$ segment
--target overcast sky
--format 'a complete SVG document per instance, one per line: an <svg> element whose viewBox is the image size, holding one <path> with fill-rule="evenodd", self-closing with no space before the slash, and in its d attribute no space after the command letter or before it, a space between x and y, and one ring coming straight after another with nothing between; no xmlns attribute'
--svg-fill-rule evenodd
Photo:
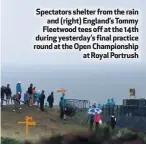
<svg viewBox="0 0 146 145"><path fill-rule="evenodd" d="M146 31L145 23L146 25L146 17L143 15L146 13L145 4L145 0L111 0L113 1L105 0L75 0L71 1L67 0L52 0L54 1L46 0L2 0L2 66L6 65L33 64L84 64L89 65L91 64L86 62L81 59L81 54L77 53L70 52L64 53L63 52L41 53L35 52L32 47L34 40L34 36L40 32L40 28L42 21L35 17L35 12L36 8L51 8L49 9L58 8L83 8L87 7L92 8L92 7L97 8L135 8L140 9L141 15L142 24L140 29L142 33L141 33L140 37L141 41L140 48L141 52L141 60L137 62L133 61L134 62L129 62L131 65L131 67L135 67L135 65L142 65L146 64L146 44L144 35ZM117 63L123 65L127 66L127 61L121 61ZM97 61L98 65L100 63L106 65L110 65L108 64ZM112 61L111 64L116 63Z"/></svg>
<svg viewBox="0 0 146 145"><path fill-rule="evenodd" d="M110 96L114 97L117 102L121 102L120 98L126 97L128 93L128 89L135 86L138 96L145 96L146 92L145 88L146 84L146 41L145 37L146 31L146 16L145 18L146 10L146 0L72 0L74 1L68 0L2 0L2 33L1 37L2 47L2 81L5 86L8 83L10 83L14 94L15 90L15 86L16 82L20 80L23 84L23 90L27 89L29 83L33 82L39 89L44 89L48 91L48 93L59 88L64 88L69 90L68 95L70 97L74 97L74 96L86 99L89 99L99 101L99 100L104 102ZM81 58L81 54L77 52L47 52L43 53L34 51L32 47L34 43L34 37L40 32L43 21L35 16L35 12L36 8L56 9L91 8L97 9L100 8L108 9L113 8L119 8L123 9L127 8L132 9L139 9L141 14L140 41L141 58L137 61L112 61L107 62L103 61L98 61L94 62L84 61ZM62 68L62 71L56 71L57 68ZM44 69L40 69L43 64L45 67ZM65 70L69 69L69 71Z"/></svg>

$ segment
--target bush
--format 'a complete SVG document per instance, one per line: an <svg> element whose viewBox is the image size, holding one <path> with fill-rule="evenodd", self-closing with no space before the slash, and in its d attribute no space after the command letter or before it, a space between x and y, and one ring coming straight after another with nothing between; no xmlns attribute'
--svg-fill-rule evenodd
<svg viewBox="0 0 146 145"><path fill-rule="evenodd" d="M15 139L13 139L6 137L1 137L1 144L22 144L22 142Z"/></svg>
<svg viewBox="0 0 146 145"><path fill-rule="evenodd" d="M127 129L115 129L113 132L107 124L106 126L102 127L104 126L99 127L99 129L95 132L84 132L74 133L69 133L66 135L57 135L50 138L41 138L38 143L37 141L36 143L43 144L101 144L105 143L107 144L109 143L116 144L114 143L121 144L125 143L130 144L137 144L137 143L141 144L146 143L146 134L142 133L141 133ZM3 138L2 136L1 140L2 144L20 144L24 143L27 144L31 144L32 142L27 141L21 142L17 140L8 138Z"/></svg>

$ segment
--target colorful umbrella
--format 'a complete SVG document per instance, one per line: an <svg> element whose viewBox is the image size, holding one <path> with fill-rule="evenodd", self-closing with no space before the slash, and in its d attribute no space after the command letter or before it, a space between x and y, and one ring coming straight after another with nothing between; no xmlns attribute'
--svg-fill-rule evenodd
<svg viewBox="0 0 146 145"><path fill-rule="evenodd" d="M97 114L99 114L103 111L99 108L95 108L95 113Z"/></svg>
<svg viewBox="0 0 146 145"><path fill-rule="evenodd" d="M93 114L91 115L99 114L103 111L102 110L98 108L91 108L88 110L88 114Z"/></svg>
<svg viewBox="0 0 146 145"><path fill-rule="evenodd" d="M59 93L66 93L67 91L63 89L61 89L56 91Z"/></svg>
<svg viewBox="0 0 146 145"><path fill-rule="evenodd" d="M93 115L95 115L95 109L94 108L90 108L88 111L88 114Z"/></svg>

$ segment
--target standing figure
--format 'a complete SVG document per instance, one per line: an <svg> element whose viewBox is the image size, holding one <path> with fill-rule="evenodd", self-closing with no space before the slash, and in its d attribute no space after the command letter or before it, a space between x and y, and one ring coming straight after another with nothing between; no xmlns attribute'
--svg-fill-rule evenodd
<svg viewBox="0 0 146 145"><path fill-rule="evenodd" d="M5 93L5 89L3 85L1 88L1 106L3 106L4 97Z"/></svg>
<svg viewBox="0 0 146 145"><path fill-rule="evenodd" d="M32 96L33 100L32 99L33 103L34 105L36 100L36 98L35 100L36 96L36 88L35 86L32 90L32 92L33 98Z"/></svg>
<svg viewBox="0 0 146 145"><path fill-rule="evenodd" d="M95 105L92 105L91 109L90 107L88 111L90 125L89 127L89 131L92 131L95 118Z"/></svg>
<svg viewBox="0 0 146 145"><path fill-rule="evenodd" d="M102 124L101 117L102 110L100 108L96 108L95 111L95 131L97 131L99 127L100 124Z"/></svg>
<svg viewBox="0 0 146 145"><path fill-rule="evenodd" d="M14 101L14 105L15 107L13 111L16 112L14 111L19 112L19 110L23 109L21 108L20 107L20 103L21 93L19 91L17 94L12 97Z"/></svg>
<svg viewBox="0 0 146 145"><path fill-rule="evenodd" d="M64 98L62 97L61 96L59 104L60 108L60 118L63 119L64 115Z"/></svg>
<svg viewBox="0 0 146 145"><path fill-rule="evenodd" d="M6 105L8 105L11 98L11 93L12 95L11 89L9 84L8 83L6 89L5 87L6 100Z"/></svg>
<svg viewBox="0 0 146 145"><path fill-rule="evenodd" d="M35 95L37 97L35 98L37 103L37 108L39 108L39 106L40 100L39 102L40 94L41 96L40 90L38 90Z"/></svg>
<svg viewBox="0 0 146 145"><path fill-rule="evenodd" d="M115 129L116 122L116 118L114 114L114 112L111 117L111 121L110 122L112 130Z"/></svg>
<svg viewBox="0 0 146 145"><path fill-rule="evenodd" d="M44 92L45 92L43 89L39 99L40 103L40 110L43 111L44 111L44 104L45 96Z"/></svg>
<svg viewBox="0 0 146 145"><path fill-rule="evenodd" d="M53 106L54 101L54 97L53 92L50 93L52 94L48 96L47 101L49 105L50 108L54 107Z"/></svg>
<svg viewBox="0 0 146 145"><path fill-rule="evenodd" d="M16 93L17 95L19 91L21 95L22 93L21 82L18 82L16 85Z"/></svg>
<svg viewBox="0 0 146 145"><path fill-rule="evenodd" d="M28 91L29 99L29 106L32 106L33 104L33 84L30 84L30 88L29 86L27 93Z"/></svg>
<svg viewBox="0 0 146 145"><path fill-rule="evenodd" d="M25 94L24 92L24 103L27 104L28 104L29 98L28 100L29 96L27 90Z"/></svg>

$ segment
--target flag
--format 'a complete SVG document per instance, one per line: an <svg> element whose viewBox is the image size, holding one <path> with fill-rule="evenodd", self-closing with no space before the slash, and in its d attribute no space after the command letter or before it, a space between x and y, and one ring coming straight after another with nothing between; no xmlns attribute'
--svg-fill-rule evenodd
<svg viewBox="0 0 146 145"><path fill-rule="evenodd" d="M130 88L130 91L129 89L130 96L135 96L135 89L134 88Z"/></svg>

